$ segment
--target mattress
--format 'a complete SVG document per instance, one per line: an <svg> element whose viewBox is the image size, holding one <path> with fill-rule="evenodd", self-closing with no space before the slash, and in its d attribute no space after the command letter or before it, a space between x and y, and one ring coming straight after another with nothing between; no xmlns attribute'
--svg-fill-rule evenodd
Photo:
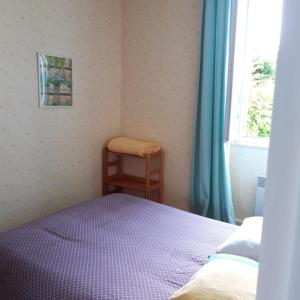
<svg viewBox="0 0 300 300"><path fill-rule="evenodd" d="M192 275L206 263L208 255L214 253L217 247L236 230L235 226L199 216L164 205L124 194L113 194L108 196L91 200L76 206L71 207L4 233L0 234L0 299L122 299L152 299L167 299L176 290L186 283Z"/></svg>

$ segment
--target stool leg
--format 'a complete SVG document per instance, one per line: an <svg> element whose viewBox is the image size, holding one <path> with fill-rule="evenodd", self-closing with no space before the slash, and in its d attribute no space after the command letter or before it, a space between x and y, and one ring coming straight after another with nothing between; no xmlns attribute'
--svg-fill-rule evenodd
<svg viewBox="0 0 300 300"><path fill-rule="evenodd" d="M159 161L160 165L159 180L160 185L159 194L159 202L162 203L163 203L163 178L164 162L164 153L161 149L160 156L160 163Z"/></svg>
<svg viewBox="0 0 300 300"><path fill-rule="evenodd" d="M145 179L145 198L147 199L149 198L150 190L150 184L151 168L151 158L150 154L147 154L146 157L146 162Z"/></svg>
<svg viewBox="0 0 300 300"><path fill-rule="evenodd" d="M102 157L103 163L102 167L103 173L102 172L103 179L102 177L103 187L103 195L107 195L108 193L108 152L106 148L103 149Z"/></svg>
<svg viewBox="0 0 300 300"><path fill-rule="evenodd" d="M122 155L117 155L117 174L119 178L121 178L123 174L123 159ZM122 187L118 187L117 190L120 194L121 193L123 192L123 188Z"/></svg>

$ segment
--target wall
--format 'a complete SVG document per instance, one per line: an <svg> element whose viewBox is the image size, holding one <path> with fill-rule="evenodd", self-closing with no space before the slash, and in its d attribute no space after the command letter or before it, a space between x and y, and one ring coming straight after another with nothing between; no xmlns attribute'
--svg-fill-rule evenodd
<svg viewBox="0 0 300 300"><path fill-rule="evenodd" d="M254 215L255 209L256 189L258 176L265 176L266 172L268 155L268 149L238 144L231 144L230 149L230 170L232 189L233 198L236 215L236 220L242 220L247 217Z"/></svg>
<svg viewBox="0 0 300 300"><path fill-rule="evenodd" d="M123 63L122 74L123 78L122 93L122 125L124 134L133 137L160 141L166 155L165 168L165 203L183 209L188 209L189 183L191 172L191 160L194 118L195 91L199 60L201 17L200 0L183 1L179 0L160 0L156 1L138 0L123 0Z"/></svg>
<svg viewBox="0 0 300 300"><path fill-rule="evenodd" d="M166 153L165 178L165 203L183 209L188 209L189 182L191 171L191 155L193 139L196 83L199 61L201 26L201 0L163 0L151 1L141 0L41 1L7 1L1 1L0 20L1 30L0 55L0 135L0 231L4 230L69 205L101 194L101 149L107 138L122 133L134 137L160 141ZM38 101L36 55L37 50L73 57L74 107L70 109L38 109ZM267 153L260 150L231 147L231 168L233 192L238 219L252 214L254 208L256 178L265 168ZM136 164L130 164L133 171L140 172ZM259 160L259 164L251 163ZM121 92L123 100L121 105Z"/></svg>
<svg viewBox="0 0 300 300"><path fill-rule="evenodd" d="M2 0L0 11L1 38L0 43L0 166L0 231L9 228L64 207L100 194L101 188L101 149L107 138L120 133L121 69L121 0L86 1L76 0L55 1L23 0L18 1ZM36 55L36 51L59 54L73 58L74 107L66 109L38 109L38 93Z"/></svg>

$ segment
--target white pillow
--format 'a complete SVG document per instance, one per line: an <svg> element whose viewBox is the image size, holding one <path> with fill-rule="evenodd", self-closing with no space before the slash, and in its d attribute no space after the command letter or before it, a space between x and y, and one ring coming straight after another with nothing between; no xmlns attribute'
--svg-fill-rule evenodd
<svg viewBox="0 0 300 300"><path fill-rule="evenodd" d="M243 223L237 231L229 238L222 244L217 248L217 253L223 253L242 256L258 261L259 261L261 238L262 231L263 217L251 217L245 219Z"/></svg>

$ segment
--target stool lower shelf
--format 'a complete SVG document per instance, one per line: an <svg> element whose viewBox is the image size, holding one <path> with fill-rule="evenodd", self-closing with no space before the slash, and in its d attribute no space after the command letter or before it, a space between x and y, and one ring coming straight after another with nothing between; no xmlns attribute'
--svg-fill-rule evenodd
<svg viewBox="0 0 300 300"><path fill-rule="evenodd" d="M146 188L145 186L146 182L145 178L139 177L123 174L121 177L111 176L108 177L108 183L117 187L122 187L131 189L143 192L145 192ZM159 181L157 180L150 180L150 190L154 190L159 188Z"/></svg>

